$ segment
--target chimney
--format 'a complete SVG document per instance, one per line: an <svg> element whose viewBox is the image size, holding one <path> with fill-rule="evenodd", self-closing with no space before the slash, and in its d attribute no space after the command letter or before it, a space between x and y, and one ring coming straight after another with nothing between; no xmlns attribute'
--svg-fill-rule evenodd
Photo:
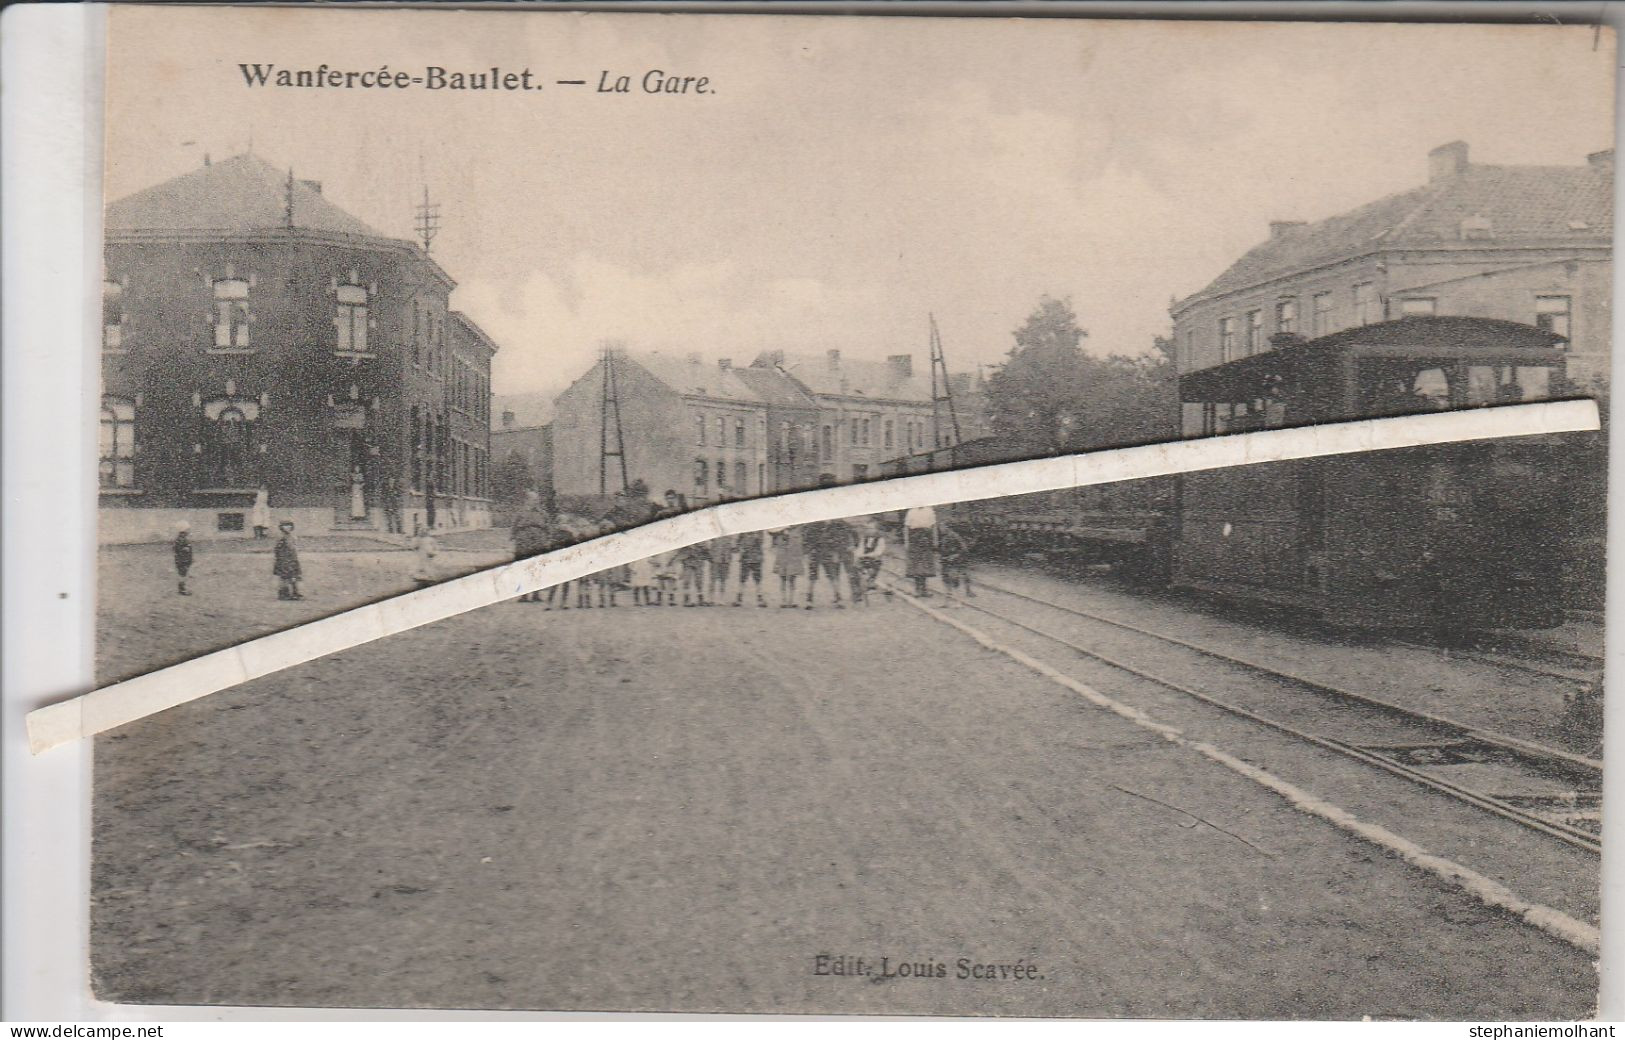
<svg viewBox="0 0 1625 1040"><path fill-rule="evenodd" d="M1297 220L1279 220L1269 222L1270 239L1276 239L1296 229L1306 226L1307 221Z"/></svg>
<svg viewBox="0 0 1625 1040"><path fill-rule="evenodd" d="M912 374L912 355L905 354L888 356L887 362L895 378L901 380L910 378Z"/></svg>
<svg viewBox="0 0 1625 1040"><path fill-rule="evenodd" d="M726 371L732 369L732 363L731 358L720 358L718 361L718 365L720 369Z"/></svg>
<svg viewBox="0 0 1625 1040"><path fill-rule="evenodd" d="M840 366L840 351L837 349L828 349L827 356L828 367L832 370L837 370Z"/></svg>
<svg viewBox="0 0 1625 1040"><path fill-rule="evenodd" d="M1612 173L1614 166L1614 149L1608 149L1589 154L1586 158L1589 166Z"/></svg>
<svg viewBox="0 0 1625 1040"><path fill-rule="evenodd" d="M515 413L511 410L504 410L501 415L501 424L504 429L512 428L515 422Z"/></svg>
<svg viewBox="0 0 1625 1040"><path fill-rule="evenodd" d="M322 194L322 182L317 180L301 179L301 183L319 195Z"/></svg>
<svg viewBox="0 0 1625 1040"><path fill-rule="evenodd" d="M1468 167L1469 145L1462 141L1454 141L1435 148L1428 153L1430 183L1436 181L1452 177L1464 171Z"/></svg>

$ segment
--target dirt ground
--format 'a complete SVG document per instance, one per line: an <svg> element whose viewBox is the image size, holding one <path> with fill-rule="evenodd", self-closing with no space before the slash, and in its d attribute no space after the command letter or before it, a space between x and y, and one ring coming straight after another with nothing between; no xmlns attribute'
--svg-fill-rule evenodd
<svg viewBox="0 0 1625 1040"><path fill-rule="evenodd" d="M1576 1018L1593 1007L1597 977L1585 956L1304 815L1238 776L1096 708L897 602L851 611L648 608L554 612L510 602L374 643L178 707L97 739L92 956L98 996L126 1002L1239 1018ZM103 595L102 653L109 674L139 670L245 625L280 627L323 601L288 604L235 592L254 573L223 557L198 573L198 597ZM369 598L391 592L408 558L334 554L321 565ZM162 575L162 558L132 552L104 557L104 588L144 588ZM964 966L1020 965L1022 978L959 978Z"/></svg>

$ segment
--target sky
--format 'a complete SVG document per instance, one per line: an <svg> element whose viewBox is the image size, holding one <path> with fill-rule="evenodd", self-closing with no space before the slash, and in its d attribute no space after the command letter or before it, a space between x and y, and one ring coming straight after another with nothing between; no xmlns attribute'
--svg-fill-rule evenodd
<svg viewBox="0 0 1625 1040"><path fill-rule="evenodd" d="M492 379L497 394L560 390L589 366L602 341L746 362L764 350L840 350L847 356L928 355L928 314L935 314L953 370L998 362L1043 294L1071 299L1093 352L1139 354L1169 327L1169 301L1201 289L1281 219L1319 219L1425 181L1430 148L1464 139L1477 163L1575 164L1613 144L1614 37L1587 27L1250 23L763 16L115 7L110 12L105 194L112 199L246 149L323 185L328 199L390 236L412 238L413 207L427 185L444 221L432 253L458 283L452 300L501 344ZM540 92L247 88L239 62L357 70L532 70ZM638 81L650 70L709 78L710 94L642 94ZM632 94L599 93L602 74L631 76Z"/></svg>

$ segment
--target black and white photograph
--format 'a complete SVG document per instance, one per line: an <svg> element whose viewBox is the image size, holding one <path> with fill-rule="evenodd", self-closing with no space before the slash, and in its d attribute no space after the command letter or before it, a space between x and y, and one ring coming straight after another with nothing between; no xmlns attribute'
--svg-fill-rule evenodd
<svg viewBox="0 0 1625 1040"><path fill-rule="evenodd" d="M1607 26L128 6L107 14L100 356L95 653L101 687L483 571L738 502L1113 449L1546 402L1595 402L1603 428L1356 451L812 520L709 538L312 658L93 735L88 959L94 998L112 1005L1211 1020L1587 1021L1599 1013L1608 399L1612 348L1615 37Z"/></svg>

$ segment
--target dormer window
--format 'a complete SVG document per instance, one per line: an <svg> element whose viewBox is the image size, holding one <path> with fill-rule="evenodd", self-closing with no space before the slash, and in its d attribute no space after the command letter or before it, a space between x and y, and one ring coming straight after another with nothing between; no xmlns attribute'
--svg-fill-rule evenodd
<svg viewBox="0 0 1625 1040"><path fill-rule="evenodd" d="M214 315L214 350L249 350L249 324L251 317L248 301L249 285L247 280L236 278L224 278L213 281Z"/></svg>
<svg viewBox="0 0 1625 1040"><path fill-rule="evenodd" d="M122 297L123 286L118 281L108 280L104 282L103 304L103 352L108 353L123 353L124 326L126 317L123 310Z"/></svg>

